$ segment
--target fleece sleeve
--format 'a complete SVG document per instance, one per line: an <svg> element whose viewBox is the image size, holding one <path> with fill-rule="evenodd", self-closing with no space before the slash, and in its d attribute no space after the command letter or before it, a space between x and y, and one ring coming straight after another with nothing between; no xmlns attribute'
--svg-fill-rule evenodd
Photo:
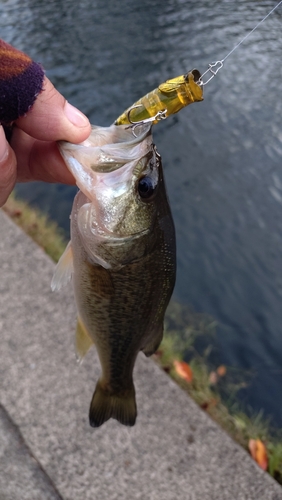
<svg viewBox="0 0 282 500"><path fill-rule="evenodd" d="M34 62L29 56L13 47L0 39L0 124L8 125L18 118L26 114L33 104L37 96L41 92L43 84L44 71L40 64Z"/></svg>

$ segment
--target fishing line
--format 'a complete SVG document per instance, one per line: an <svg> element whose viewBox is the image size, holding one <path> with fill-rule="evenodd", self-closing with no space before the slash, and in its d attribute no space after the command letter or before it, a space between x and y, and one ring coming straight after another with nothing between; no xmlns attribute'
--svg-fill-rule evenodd
<svg viewBox="0 0 282 500"><path fill-rule="evenodd" d="M233 47L233 48L223 59L210 64L208 70L205 71L199 79L197 83L202 86L206 85L209 81L211 81L218 72L223 66L224 61L247 39L272 13L282 4L282 0L280 1L279 1L277 5L260 21L258 23L247 35L245 35L241 41ZM211 75L205 83L202 79L207 73L211 73Z"/></svg>

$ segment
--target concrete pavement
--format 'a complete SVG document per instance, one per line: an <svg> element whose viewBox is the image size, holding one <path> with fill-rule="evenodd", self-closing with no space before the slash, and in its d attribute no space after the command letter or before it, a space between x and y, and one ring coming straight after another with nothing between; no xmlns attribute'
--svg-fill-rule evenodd
<svg viewBox="0 0 282 500"><path fill-rule="evenodd" d="M100 370L95 349L91 350L80 367L75 362L73 343L75 323L75 307L70 287L60 293L52 293L49 286L55 266L48 256L0 211L0 314L0 371L1 377L0 406L0 500L43 500L47 499L84 500L176 500L282 500L282 488L256 465L245 451L238 446L164 373L151 360L140 354L138 358L135 373L138 413L137 424L132 428L126 428L114 421L109 421L97 430L88 425L88 411L91 398Z"/></svg>

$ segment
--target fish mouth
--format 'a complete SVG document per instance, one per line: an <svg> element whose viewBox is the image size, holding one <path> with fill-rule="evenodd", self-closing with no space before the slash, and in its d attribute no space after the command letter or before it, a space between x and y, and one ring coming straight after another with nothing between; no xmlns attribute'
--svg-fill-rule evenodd
<svg viewBox="0 0 282 500"><path fill-rule="evenodd" d="M77 215L77 226L84 246L93 262L109 268L107 261L99 252L109 255L109 261L113 262L112 254L115 249L123 261L130 262L128 249L131 249L135 257L141 254L146 245L144 241L152 229L152 218L148 216L144 217L144 221L141 225L135 222L134 217L130 218L131 210L145 210L139 200L136 183L142 172L146 170L153 151L153 146L150 125L141 126L138 136L134 137L128 126L119 126L113 125L109 127L92 127L92 132L87 140L78 145L63 142L59 142L59 149L80 190L78 197L79 201L75 211ZM125 252L117 248L125 246Z"/></svg>
<svg viewBox="0 0 282 500"><path fill-rule="evenodd" d="M152 139L150 134L151 126L147 124L139 127L140 131L137 137L133 136L131 129L127 126L117 126L103 127L93 126L89 138L79 144L74 144L64 141L58 141L58 148L68 168L75 178L77 185L85 195L91 198L91 185L94 179L94 173L109 173L119 169L124 165L135 161L147 155L151 149L152 145Z"/></svg>
<svg viewBox="0 0 282 500"><path fill-rule="evenodd" d="M96 172L109 172L117 169L122 165L145 155L151 143L150 135L151 127L148 123L139 127L140 131L136 138L129 127L124 125L117 126L112 124L110 127L99 127L92 124L90 136L84 141L79 144L74 144L64 141L58 141L58 145L60 152L71 171L73 166L68 165L68 159L71 157L75 158L86 167Z"/></svg>

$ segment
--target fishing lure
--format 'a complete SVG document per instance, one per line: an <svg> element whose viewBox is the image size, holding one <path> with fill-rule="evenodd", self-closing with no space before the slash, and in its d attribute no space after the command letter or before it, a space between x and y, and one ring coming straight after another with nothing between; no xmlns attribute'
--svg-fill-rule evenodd
<svg viewBox="0 0 282 500"><path fill-rule="evenodd" d="M201 76L198 70L195 69L190 72L167 81L161 84L155 89L140 99L118 117L114 124L119 125L127 124L138 125L142 123L150 122L154 124L161 120L166 118L172 114L176 113L191 103L203 100L203 86L199 83Z"/></svg>
<svg viewBox="0 0 282 500"><path fill-rule="evenodd" d="M282 3L282 0L280 0L262 20L238 43L233 48L224 58L208 65L208 69L201 75L199 71L195 69L188 73L167 81L160 85L155 89L140 99L117 118L113 125L119 125L128 124L132 129L133 135L136 136L135 132L135 128L146 123L155 124L171 115L176 113L188 105L194 102L198 102L203 100L203 87L212 80L223 66L224 62Z"/></svg>

